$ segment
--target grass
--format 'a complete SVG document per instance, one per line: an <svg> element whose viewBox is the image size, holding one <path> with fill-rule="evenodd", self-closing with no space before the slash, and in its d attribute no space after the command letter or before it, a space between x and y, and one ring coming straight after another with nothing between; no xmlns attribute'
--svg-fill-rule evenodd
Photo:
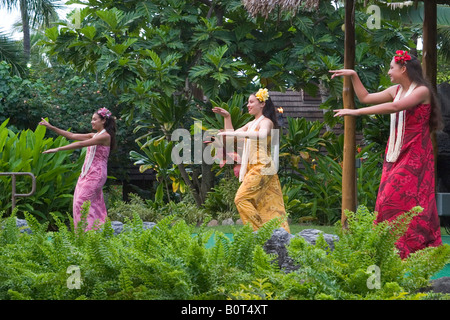
<svg viewBox="0 0 450 320"><path fill-rule="evenodd" d="M289 225L291 233L292 234L296 234L300 232L305 229L317 229L323 231L324 233L331 234L335 234L335 227L333 226L311 225L313 224L291 224ZM238 230L243 227L240 225L231 225L226 226L222 226L208 227L214 230L219 231L226 234L229 233L235 233L235 230ZM196 231L194 232L197 232L197 228Z"/></svg>
<svg viewBox="0 0 450 320"><path fill-rule="evenodd" d="M291 233L291 234L295 235L305 229L317 229L322 231L327 234L336 234L336 227L334 226L315 225L311 224L291 224L289 225ZM238 229L242 227L241 225L231 225L226 226L222 226L208 227L210 228L221 232L227 234L235 233L235 230L240 230ZM442 226L441 231L442 236L448 235L448 234L445 229ZM197 227L195 232L197 232L198 228Z"/></svg>

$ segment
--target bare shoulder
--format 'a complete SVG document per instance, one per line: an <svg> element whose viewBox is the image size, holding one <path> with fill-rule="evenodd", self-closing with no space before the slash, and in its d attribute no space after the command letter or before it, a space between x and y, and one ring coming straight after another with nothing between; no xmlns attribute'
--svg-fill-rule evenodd
<svg viewBox="0 0 450 320"><path fill-rule="evenodd" d="M422 101L423 104L429 104L431 100L431 95L430 91L428 87L424 85L418 85L412 92L419 96Z"/></svg>
<svg viewBox="0 0 450 320"><path fill-rule="evenodd" d="M389 87L383 91L381 92L384 92L390 95L392 99L394 99L397 93L400 88L400 85L394 85Z"/></svg>
<svg viewBox="0 0 450 320"><path fill-rule="evenodd" d="M92 140L95 140L95 144L103 145L105 146L109 146L111 142L111 137L109 133L108 132L104 132L95 136L95 134L92 135Z"/></svg>
<svg viewBox="0 0 450 320"><path fill-rule="evenodd" d="M268 129L272 129L274 126L273 122L269 118L265 118L262 120L261 121L258 126L261 130L261 128Z"/></svg>

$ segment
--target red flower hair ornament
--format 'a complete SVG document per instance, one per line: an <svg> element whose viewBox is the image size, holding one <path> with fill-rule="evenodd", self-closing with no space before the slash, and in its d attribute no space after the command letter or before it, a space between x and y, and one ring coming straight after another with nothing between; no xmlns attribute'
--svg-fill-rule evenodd
<svg viewBox="0 0 450 320"><path fill-rule="evenodd" d="M397 50L396 53L395 57L394 55L395 62L403 64L407 63L405 62L411 60L411 56L409 55L407 51L399 50Z"/></svg>

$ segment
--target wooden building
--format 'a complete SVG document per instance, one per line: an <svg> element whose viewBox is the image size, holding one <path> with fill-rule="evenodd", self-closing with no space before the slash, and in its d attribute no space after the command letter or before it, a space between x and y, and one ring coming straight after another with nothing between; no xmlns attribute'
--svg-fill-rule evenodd
<svg viewBox="0 0 450 320"><path fill-rule="evenodd" d="M317 121L324 122L324 110L320 108L321 101L321 97L313 97L305 93L303 90L297 91L289 90L285 92L269 91L271 99L274 104L276 109L281 108L283 112L278 115L282 117L282 121L279 124L283 127L287 127L287 117L298 118L304 118L309 121ZM344 132L343 124L337 124L332 130L338 135L343 134ZM361 132L356 132L356 144L359 145L362 143L363 136Z"/></svg>

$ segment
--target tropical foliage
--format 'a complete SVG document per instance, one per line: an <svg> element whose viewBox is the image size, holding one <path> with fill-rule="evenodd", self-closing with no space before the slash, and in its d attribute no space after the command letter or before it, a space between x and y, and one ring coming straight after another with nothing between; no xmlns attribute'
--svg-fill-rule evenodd
<svg viewBox="0 0 450 320"><path fill-rule="evenodd" d="M331 132L339 120L326 112L342 104L342 81L330 81L328 70L342 67L344 50L343 7L340 1L321 1L318 10L293 13L274 10L266 17L250 17L240 0L202 1L170 0L138 1L71 1L82 6L57 25L44 30L29 28L30 17L36 17L37 25L49 26L54 1L2 1L1 5L22 4L24 41L23 47L3 35L0 39L0 171L30 171L37 177L36 193L28 198L19 198L16 209L11 212L10 177L0 178L0 277L0 299L391 299L428 299L449 297L418 292L427 285L431 276L448 262L450 247L426 248L401 261L396 252L395 243L419 208L407 213L393 224L373 224L374 214L366 208L374 208L388 124L385 117L358 117L357 127L365 136L356 156L358 201L361 205L356 213L347 212L348 229L335 228L339 238L332 250L322 236L315 245L309 245L300 236L291 240L287 251L299 269L288 274L274 263L275 256L265 253L263 245L280 223L274 219L256 233L248 226L234 229L233 239L204 227L210 218L237 217L234 196L239 185L231 166L222 162L173 164L174 130L182 128L194 133L223 129L223 119L210 111L214 105L230 111L235 128L251 120L244 108L248 94L262 86L272 90L300 89L321 99L325 122L289 118L281 140L281 169L279 173L286 207L293 222L313 221L320 224L335 224L341 215L342 137ZM143 171L153 170L157 179L153 194L145 198L133 193L129 203L107 194L109 219L98 231L81 231L90 203L85 203L81 227L74 231L70 217L71 199L84 154L69 151L43 155L41 150L69 143L36 125L45 116L58 127L88 132L91 113L99 106L106 106L117 116L119 149L111 158L113 178L127 181L126 171L132 160ZM365 86L372 92L391 85L385 70L394 51L402 48L415 51L421 32L417 14L413 24L398 18L410 15L384 8L380 29L368 29L366 6L374 1L357 1L355 14L356 36L356 68ZM448 31L445 25L439 27L440 79L448 79ZM125 222L125 232L115 236L111 220ZM30 229L18 230L15 217L26 218ZM29 192L29 181L19 179L16 190ZM158 222L152 229L145 229L143 221ZM227 156L225 147L216 156ZM206 147L202 140L202 153Z"/></svg>
<svg viewBox="0 0 450 320"><path fill-rule="evenodd" d="M394 244L399 235L405 230L406 222L421 209L416 208L397 221L395 226L384 224L373 226L374 215L361 207L356 214L348 212L350 229L339 234L340 238L332 251L322 235L315 245L308 245L302 237L293 238L288 246L289 255L298 266L296 271L287 273L272 262L276 257L265 252L263 246L280 223L275 219L266 224L256 234L250 226L245 226L235 232L232 240L221 232L214 232L203 227L195 230L183 220L173 223L173 216L166 217L151 229L146 229L137 215L127 223L122 233L116 236L109 220L100 231L74 232L55 216L59 228L59 232L45 232L46 227L34 219L32 215L26 214L30 232L21 232L16 226L15 215L1 220L0 237L0 299L79 300L118 300L173 299L181 300L266 299L282 300L353 299L445 299L445 295L418 293L419 289L427 287L429 278L447 262L450 249L448 245L423 250L402 261L396 253ZM206 246L213 236L214 246ZM85 217L89 206L83 207ZM378 273L371 271L377 266Z"/></svg>
<svg viewBox="0 0 450 320"><path fill-rule="evenodd" d="M37 126L36 131L26 130L16 133L7 128L8 119L0 125L0 172L31 172L36 178L36 192L31 196L24 198L17 198L16 208L21 212L26 211L34 215L40 222L52 222L51 212L65 221L66 214L71 206L74 185L78 178L83 159L79 157L74 161L71 156L74 151L66 151L53 154L42 154L42 150L62 146L68 143L66 139L61 137L54 139L45 137L46 130L45 126ZM12 205L11 200L12 176L1 176L0 181L0 207L2 211L10 210ZM25 194L31 192L31 181L25 177L16 179L16 193Z"/></svg>
<svg viewBox="0 0 450 320"><path fill-rule="evenodd" d="M127 168L130 164L130 150L134 161L147 164L140 169L159 170L160 183L154 188L158 200L179 200L183 191L192 191L197 206L205 206L208 197L222 192L214 186L223 178L227 165L187 164L162 168L157 162L168 164L168 152L160 152L157 161L153 158L152 147L161 147L168 143L174 130L182 127L195 132L193 121L202 121L201 130L222 128L222 120L210 112L211 106L219 105L231 111L234 124L237 128L250 119L243 109L247 95L261 85L274 90L296 89L301 88L311 94L321 94L324 112L341 104L342 85L340 81L330 81L328 71L342 66L343 44L342 22L344 11L340 4L321 2L317 11L304 11L296 15L272 12L268 17L250 17L239 0L229 0L211 3L204 1L161 0L149 2L108 2L88 1L68 16L69 20L45 31L46 37L39 43L51 68L42 64L31 67L23 78L11 76L12 69L2 63L0 70L3 80L0 86L2 115L19 129L34 128L42 115L47 116L58 126L83 131L94 108L98 105L107 105L119 118L119 152L113 155L113 168ZM340 137L318 135L317 131L332 129L337 121L326 113L324 125L290 118L283 142L284 160L280 174L286 190L287 203L294 217L312 216L327 224L336 220L338 207L324 192L331 192L339 198ZM382 66L387 64L391 53L400 48L415 48L415 40L420 34L420 28L384 13L380 30L366 28L368 15L362 2L356 4L356 67L366 87L373 90L390 85ZM364 132L365 143L376 153L381 152L385 142L386 118L358 118L358 128ZM372 178L360 188L358 198L372 207L374 188L379 173L378 156L371 157L365 152L364 173ZM126 181L126 172L115 170L111 175ZM314 182L319 176L327 181L320 189ZM324 152L332 159L321 158ZM302 198L302 205L294 200ZM446 39L444 32L439 41Z"/></svg>

